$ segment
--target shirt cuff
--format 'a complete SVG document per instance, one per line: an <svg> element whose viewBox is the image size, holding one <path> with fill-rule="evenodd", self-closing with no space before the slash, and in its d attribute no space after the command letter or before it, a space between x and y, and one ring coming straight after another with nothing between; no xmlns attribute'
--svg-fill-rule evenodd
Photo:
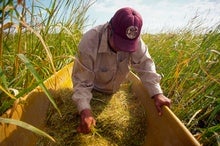
<svg viewBox="0 0 220 146"><path fill-rule="evenodd" d="M163 92L160 85L159 84L149 85L150 84L146 85L146 88L150 97L152 97L157 94L163 94Z"/></svg>
<svg viewBox="0 0 220 146"><path fill-rule="evenodd" d="M82 110L87 109L91 109L90 102L89 103L88 99L84 98L76 99L75 100L73 95L73 99L75 102L76 103L78 112L81 113Z"/></svg>

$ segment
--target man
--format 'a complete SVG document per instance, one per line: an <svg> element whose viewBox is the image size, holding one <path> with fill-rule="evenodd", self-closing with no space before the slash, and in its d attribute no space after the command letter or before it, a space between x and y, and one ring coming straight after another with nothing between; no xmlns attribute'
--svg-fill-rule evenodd
<svg viewBox="0 0 220 146"><path fill-rule="evenodd" d="M170 106L171 100L164 96L159 83L161 78L156 72L154 63L150 56L147 48L140 36L142 25L142 19L139 13L133 9L128 7L126 7L118 10L108 23L96 27L85 33L79 45L79 54L74 66L72 78L73 78L74 90L73 99L76 104L81 117L80 125L78 126L77 131L83 133L89 133L91 126L95 126L96 122L95 118L93 117L90 105L90 101L92 97L92 90L94 90L105 93L113 93L117 91L121 83L126 79L126 75L129 73L130 67L135 71L140 78L143 84L149 92L150 97L154 99L156 107L160 116L162 113L161 107L164 105Z"/></svg>

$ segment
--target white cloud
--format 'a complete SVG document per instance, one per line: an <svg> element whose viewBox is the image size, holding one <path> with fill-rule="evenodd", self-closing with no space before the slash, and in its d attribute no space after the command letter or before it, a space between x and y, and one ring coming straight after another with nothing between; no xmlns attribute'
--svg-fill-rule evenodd
<svg viewBox="0 0 220 146"><path fill-rule="evenodd" d="M188 0L183 1L165 0L161 0L156 2L153 0L120 0L122 1L114 0L99 0L90 8L88 14L91 21L97 20L96 21L95 25L104 23L110 20L114 14L119 8L127 6L132 7L138 11L139 11L143 18L144 22L143 31L153 33L159 32L162 30L171 30L179 28L184 27L195 17L197 16L197 20L195 18L194 21L203 21L202 22L204 26L209 26L214 24L220 21L220 2L207 0L196 0L192 1Z"/></svg>

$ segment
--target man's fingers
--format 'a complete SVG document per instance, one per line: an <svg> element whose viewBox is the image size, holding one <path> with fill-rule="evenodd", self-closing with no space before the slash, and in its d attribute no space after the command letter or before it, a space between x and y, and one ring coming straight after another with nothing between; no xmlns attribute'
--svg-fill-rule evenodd
<svg viewBox="0 0 220 146"><path fill-rule="evenodd" d="M96 125L96 121L93 117L90 109L86 109L82 111L81 114L81 119L79 127L78 126L77 131L81 133L88 134L90 131L91 133L91 127Z"/></svg>
<svg viewBox="0 0 220 146"><path fill-rule="evenodd" d="M83 133L86 134L90 133L91 129L91 126L95 126L96 124L96 120L95 120L91 117L83 119L82 120L80 124L77 128L77 132L79 133Z"/></svg>
<svg viewBox="0 0 220 146"><path fill-rule="evenodd" d="M169 99L168 98L167 105L169 107L170 109L170 107L172 103L173 102Z"/></svg>
<svg viewBox="0 0 220 146"><path fill-rule="evenodd" d="M93 125L96 126L96 120L93 120Z"/></svg>
<svg viewBox="0 0 220 146"><path fill-rule="evenodd" d="M162 114L162 109L160 104L157 104L156 106L159 116L163 115Z"/></svg>
<svg viewBox="0 0 220 146"><path fill-rule="evenodd" d="M86 122L85 127L86 125L89 130L93 124L94 127L95 125L95 120L91 117L85 119L85 124Z"/></svg>
<svg viewBox="0 0 220 146"><path fill-rule="evenodd" d="M162 111L162 106L164 106L164 105L169 107L170 109L171 104L171 100L162 94L157 94L153 96L155 103L156 109L158 110L158 114L161 116L163 114Z"/></svg>

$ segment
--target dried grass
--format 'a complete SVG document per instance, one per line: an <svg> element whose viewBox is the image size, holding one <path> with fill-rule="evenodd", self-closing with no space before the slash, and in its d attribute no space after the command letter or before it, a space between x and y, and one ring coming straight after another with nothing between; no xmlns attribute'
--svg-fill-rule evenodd
<svg viewBox="0 0 220 146"><path fill-rule="evenodd" d="M80 134L76 132L76 128L79 122L80 117L73 102L71 98L72 94L71 90L64 90L60 92L60 96L56 100L63 116L60 118L58 113L53 108L49 108L47 122L46 126L45 131L55 138L58 143L54 143L42 137L38 139L37 145L40 146L68 146L72 145L77 146L137 146L142 145L145 136L146 130L146 114L138 98L132 95L131 90L129 84L123 84L118 92L112 95L108 95L96 92L93 92L93 98L91 102L93 113L97 121L96 126L92 130L91 134Z"/></svg>

